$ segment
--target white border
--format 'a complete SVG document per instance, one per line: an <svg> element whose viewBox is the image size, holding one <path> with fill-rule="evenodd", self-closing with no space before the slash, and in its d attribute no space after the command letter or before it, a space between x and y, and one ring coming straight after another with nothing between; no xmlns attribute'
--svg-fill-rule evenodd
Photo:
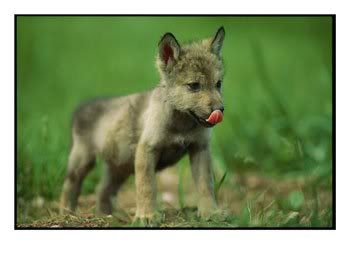
<svg viewBox="0 0 350 265"><path fill-rule="evenodd" d="M349 264L349 255L347 255L349 230L349 199L346 195L350 186L349 181L350 177L348 164L349 144L349 84L347 76L349 75L349 51L348 10L345 4L327 1L304 1L297 0L288 2L282 1L253 1L237 2L233 1L228 5L221 1L203 1L197 2L182 1L137 1L131 0L123 2L117 1L72 1L62 0L57 2L49 1L1 1L1 43L0 54L1 72L0 103L1 111L1 159L2 169L0 191L1 200L0 237L1 251L0 260L1 264L15 263L32 264L86 264L121 263L142 264L146 263L163 264L196 264L200 263L223 264L258 264L262 263L275 264L330 264L338 260L343 264ZM65 13L69 14L88 13L153 13L232 13L236 14L273 13L337 13L337 172L337 231L13 231L13 189L14 127L13 104L13 53L14 13L20 14L29 13Z"/></svg>

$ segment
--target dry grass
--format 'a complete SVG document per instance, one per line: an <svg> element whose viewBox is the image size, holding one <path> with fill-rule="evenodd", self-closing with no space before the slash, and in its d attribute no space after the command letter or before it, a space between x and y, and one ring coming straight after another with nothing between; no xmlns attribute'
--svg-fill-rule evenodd
<svg viewBox="0 0 350 265"><path fill-rule="evenodd" d="M303 178L295 180L278 180L251 175L242 177L237 177L233 183L228 183L218 191L218 202L221 208L225 209L227 213L225 216L215 216L209 220L199 219L196 214L195 199L192 184L183 191L185 207L180 207L178 192L178 183L168 181L175 178L162 178L159 184L159 203L162 220L159 227L285 227L309 227L313 226L328 227L332 226L332 194L326 185L318 184L315 191L315 179L307 181ZM58 202L45 201L41 198L37 198L29 203L18 201L18 227L46 228L85 227L93 228L100 227L133 227L132 221L135 211L135 194L133 184L129 183L119 193L115 211L113 216L99 217L94 216L95 204L95 198L93 194L81 196L79 203L79 209L76 215L70 215L62 216L58 215Z"/></svg>

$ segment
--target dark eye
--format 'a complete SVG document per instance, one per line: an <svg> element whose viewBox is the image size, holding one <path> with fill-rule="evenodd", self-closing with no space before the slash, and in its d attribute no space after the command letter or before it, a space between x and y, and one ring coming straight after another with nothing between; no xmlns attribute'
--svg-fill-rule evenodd
<svg viewBox="0 0 350 265"><path fill-rule="evenodd" d="M200 83L198 82L195 82L187 84L188 86L191 90L196 91L200 89Z"/></svg>
<svg viewBox="0 0 350 265"><path fill-rule="evenodd" d="M220 79L216 84L216 88L221 89L222 83Z"/></svg>

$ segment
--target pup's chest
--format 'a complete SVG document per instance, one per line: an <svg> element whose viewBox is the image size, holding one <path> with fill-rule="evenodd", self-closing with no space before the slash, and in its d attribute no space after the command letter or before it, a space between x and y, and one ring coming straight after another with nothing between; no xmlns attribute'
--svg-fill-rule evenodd
<svg viewBox="0 0 350 265"><path fill-rule="evenodd" d="M187 143L170 143L166 145L165 145L160 149L158 162L157 165L157 169L162 169L164 168L172 165L179 161L183 156L187 153L189 144Z"/></svg>
<svg viewBox="0 0 350 265"><path fill-rule="evenodd" d="M181 133L169 133L166 137L162 139L162 143L159 149L159 157L157 165L157 169L161 169L172 165L179 161L188 151L190 145L202 142L203 140L208 141L207 134L201 134L201 131L197 132L196 130L191 132Z"/></svg>

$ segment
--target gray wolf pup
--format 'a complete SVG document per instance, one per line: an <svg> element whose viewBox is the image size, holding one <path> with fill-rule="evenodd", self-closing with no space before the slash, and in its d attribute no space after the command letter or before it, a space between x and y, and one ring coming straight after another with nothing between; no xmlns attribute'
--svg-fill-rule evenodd
<svg viewBox="0 0 350 265"><path fill-rule="evenodd" d="M217 208L213 188L212 162L210 152L210 142L211 128L223 119L222 81L223 75L223 65L221 51L225 34L224 28L221 26L213 38L207 39L181 46L172 33L166 33L159 42L156 63L160 76L160 83L151 91L119 97L95 100L81 105L73 115L72 134L72 146L69 157L67 174L64 183L60 203L60 213L75 211L83 179L94 166L96 155L101 156L105 162L106 173L97 190L97 205L96 210L98 214L112 214L112 198L129 175L135 174L137 209L135 219L147 224L155 220L156 213L156 184L155 173L159 170L172 165L178 161L188 152L192 173L198 194L198 214L203 217L209 217Z"/></svg>

